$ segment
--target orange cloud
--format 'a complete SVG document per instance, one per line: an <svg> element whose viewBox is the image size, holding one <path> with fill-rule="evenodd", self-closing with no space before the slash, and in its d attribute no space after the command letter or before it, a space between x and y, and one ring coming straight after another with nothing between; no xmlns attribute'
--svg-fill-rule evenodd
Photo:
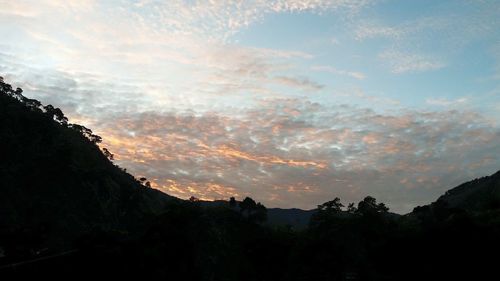
<svg viewBox="0 0 500 281"><path fill-rule="evenodd" d="M184 181L178 181L170 179L169 179L152 183L152 187L163 191L175 196L186 199L192 196L194 196L202 200L206 200L227 199L231 197L240 197L240 195L235 188L230 186L226 186L222 184L212 182L204 183L206 182Z"/></svg>
<svg viewBox="0 0 500 281"><path fill-rule="evenodd" d="M454 112L445 114L429 112L390 116L351 108L337 108L337 114L313 104L298 104L291 99L278 103L261 103L261 108L234 112L233 117L229 114L149 113L130 115L111 115L110 121L95 131L104 137L104 145L115 154L118 164L129 169L134 175L145 175L151 182L153 187L182 198L193 196L203 199L226 199L232 196L238 197L251 196L260 201L278 207L297 206L308 209L326 198L340 197L347 202L358 201L362 195L371 194L390 204L398 200L405 203L391 208L399 211L411 205L409 199L416 204L422 204L425 199L439 195L442 187L448 187L498 165L492 153L498 150L498 142L493 142L500 132L483 124L477 116ZM306 113L312 117L294 116L294 111ZM314 118L315 113L323 118Z"/></svg>
<svg viewBox="0 0 500 281"><path fill-rule="evenodd" d="M311 161L304 161L288 159L283 159L279 157L271 155L271 156L252 155L248 153L232 148L226 145L222 145L215 149L216 153L217 152L221 155L228 157L238 158L251 161L258 162L264 164L280 164L297 167L309 167L309 166L321 169L324 169L328 166L324 163L317 162Z"/></svg>

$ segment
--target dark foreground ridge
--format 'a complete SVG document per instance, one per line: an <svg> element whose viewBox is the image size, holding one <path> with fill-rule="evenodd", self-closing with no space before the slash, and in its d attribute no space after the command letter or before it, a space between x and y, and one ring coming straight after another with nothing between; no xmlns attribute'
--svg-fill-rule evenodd
<svg viewBox="0 0 500 281"><path fill-rule="evenodd" d="M483 280L496 274L497 254L500 248L500 173L465 183L449 191L432 204L415 208L413 212L403 216L392 214L384 204L369 196L357 204L343 205L338 197L310 211L294 209L269 209L249 198L239 202L233 199L227 201L203 202L195 199L180 200L150 188L147 180L135 178L112 162L113 154L98 145L102 139L89 129L69 122L60 109L23 96L21 89L15 89L0 79L0 279L42 278L70 280L96 278L152 280L438 280Z"/></svg>

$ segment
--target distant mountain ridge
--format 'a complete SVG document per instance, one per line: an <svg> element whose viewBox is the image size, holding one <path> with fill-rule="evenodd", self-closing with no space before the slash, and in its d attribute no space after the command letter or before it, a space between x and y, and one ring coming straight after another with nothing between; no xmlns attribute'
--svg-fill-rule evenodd
<svg viewBox="0 0 500 281"><path fill-rule="evenodd" d="M265 224L273 226L287 226L292 227L299 230L303 229L307 227L312 216L316 211L315 209L307 210L300 209L296 208L267 208L267 219ZM214 207L227 206L230 202L223 200L216 200L212 201L200 201L203 207Z"/></svg>

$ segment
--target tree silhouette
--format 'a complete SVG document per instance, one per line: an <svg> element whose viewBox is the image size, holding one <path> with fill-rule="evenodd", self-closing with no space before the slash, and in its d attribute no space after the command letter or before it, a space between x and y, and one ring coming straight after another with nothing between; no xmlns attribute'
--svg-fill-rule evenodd
<svg viewBox="0 0 500 281"><path fill-rule="evenodd" d="M348 204L347 208L347 212L352 214L356 213L357 209L355 206L355 204L356 203L352 202Z"/></svg>
<svg viewBox="0 0 500 281"><path fill-rule="evenodd" d="M69 127L76 131L80 133L85 137L92 143L96 145L102 142L102 138L100 136L93 134L92 130L87 128L84 126L76 124L69 124Z"/></svg>
<svg viewBox="0 0 500 281"><path fill-rule="evenodd" d="M380 213L384 213L388 212L389 208L383 203L378 203L377 205L377 202L375 198L370 196L368 196L358 203L357 213L364 215Z"/></svg>
<svg viewBox="0 0 500 281"><path fill-rule="evenodd" d="M318 205L318 210L320 211L337 213L342 211L342 207L344 207L344 205L339 201L341 201L340 198L336 197L336 198L330 201L324 203L320 205Z"/></svg>
<svg viewBox="0 0 500 281"><path fill-rule="evenodd" d="M40 111L41 111L42 106L41 102L35 99L24 98L24 104L30 108L31 110Z"/></svg>
<svg viewBox="0 0 500 281"><path fill-rule="evenodd" d="M231 208L235 208L237 205L237 203L235 197L231 197L230 196L229 205Z"/></svg>
<svg viewBox="0 0 500 281"><path fill-rule="evenodd" d="M262 222L266 220L267 218L267 208L259 202L260 203L256 203L252 198L248 197L247 196L244 200L239 203L240 211L241 214L249 220L251 221L258 222Z"/></svg>
<svg viewBox="0 0 500 281"><path fill-rule="evenodd" d="M52 119L53 119L63 125L66 126L68 122L68 118L64 116L63 112L58 108L56 108L49 104L49 105L43 107L44 110L46 115L47 115Z"/></svg>
<svg viewBox="0 0 500 281"><path fill-rule="evenodd" d="M239 203L240 211L242 213L248 215L252 210L256 208L256 203L253 199L249 197L245 197L244 200Z"/></svg>
<svg viewBox="0 0 500 281"><path fill-rule="evenodd" d="M113 154L106 148L102 148L103 153L105 156L106 157L110 160L114 160L114 154Z"/></svg>
<svg viewBox="0 0 500 281"><path fill-rule="evenodd" d="M150 187L150 183L149 182L148 182L146 177L140 177L139 180L140 184L144 186L149 187ZM147 184L149 183L149 186Z"/></svg>
<svg viewBox="0 0 500 281"><path fill-rule="evenodd" d="M340 198L337 197L332 200L317 206L317 210L312 216L309 222L310 227L313 228L319 227L321 228L326 226L327 227L332 224L335 224L339 217L341 213L344 206L341 202Z"/></svg>

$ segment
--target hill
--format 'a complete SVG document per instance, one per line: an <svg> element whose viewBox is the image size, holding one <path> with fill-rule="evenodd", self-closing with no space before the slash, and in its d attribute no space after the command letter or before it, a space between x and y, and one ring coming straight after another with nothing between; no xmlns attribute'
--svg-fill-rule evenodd
<svg viewBox="0 0 500 281"><path fill-rule="evenodd" d="M37 244L35 248L65 248L83 233L99 228L120 231L131 231L141 225L148 216L160 212L172 197L153 189L144 187L133 177L112 163L98 146L101 137L93 134L91 130L76 124L70 124L60 110L49 105L43 106L40 102L24 97L21 89L14 90L1 79L0 84L0 179L0 234L4 241L11 239L24 240L26 244Z"/></svg>
<svg viewBox="0 0 500 281"><path fill-rule="evenodd" d="M462 184L448 191L437 199L446 203L450 208L456 208L476 212L491 209L496 209L500 208L500 171L492 175L470 181Z"/></svg>

